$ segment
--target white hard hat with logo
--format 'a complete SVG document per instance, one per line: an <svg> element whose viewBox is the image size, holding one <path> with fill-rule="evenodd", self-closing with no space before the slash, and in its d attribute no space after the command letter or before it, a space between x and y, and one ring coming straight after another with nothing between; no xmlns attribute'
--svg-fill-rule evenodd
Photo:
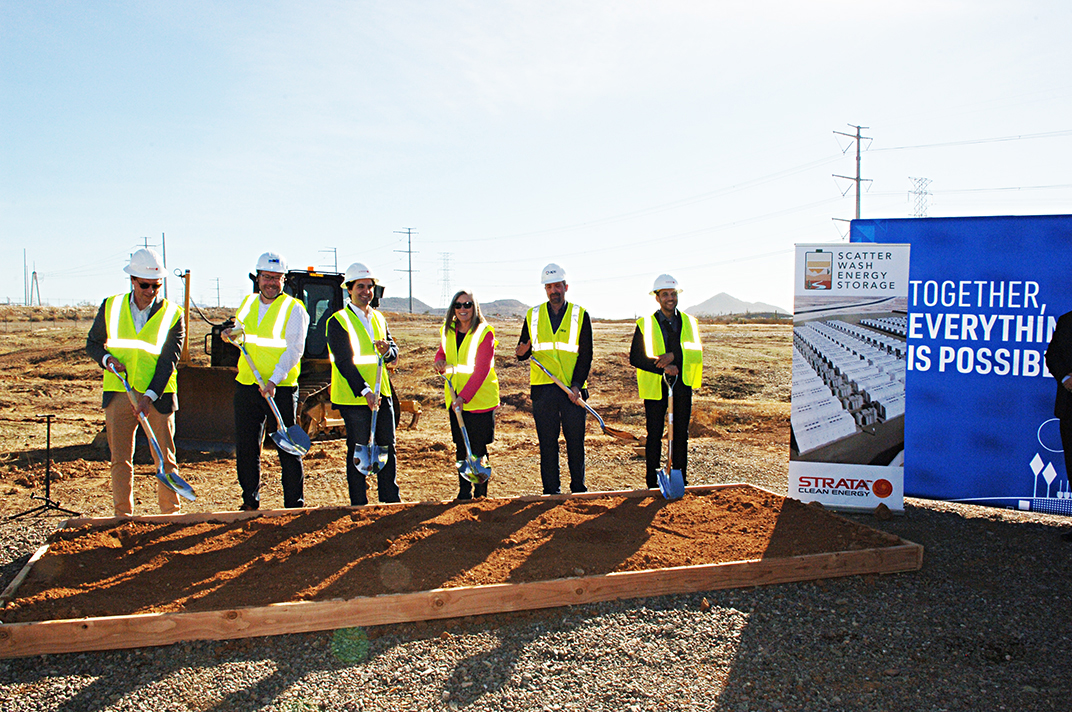
<svg viewBox="0 0 1072 712"><path fill-rule="evenodd" d="M560 282L566 281L566 275L564 269L555 263L551 263L544 267L541 276L541 284L545 285Z"/></svg>
<svg viewBox="0 0 1072 712"><path fill-rule="evenodd" d="M274 252L266 252L259 257L256 267L256 271L261 272L268 272L281 273L285 274L288 270L285 258L279 254Z"/></svg>
<svg viewBox="0 0 1072 712"><path fill-rule="evenodd" d="M163 279L165 275L163 263L159 254L153 248L142 248L132 254L129 264L123 269L126 273L134 277L145 279Z"/></svg>
<svg viewBox="0 0 1072 712"><path fill-rule="evenodd" d="M678 281L669 274L661 274L655 279L652 291L649 293L655 294L662 290L671 289L680 292L681 290L678 285Z"/></svg>
<svg viewBox="0 0 1072 712"><path fill-rule="evenodd" d="M379 284L372 271L368 267L362 263L353 263L346 269L344 277L344 284L348 285L357 280L362 279L368 279L372 280L374 284Z"/></svg>

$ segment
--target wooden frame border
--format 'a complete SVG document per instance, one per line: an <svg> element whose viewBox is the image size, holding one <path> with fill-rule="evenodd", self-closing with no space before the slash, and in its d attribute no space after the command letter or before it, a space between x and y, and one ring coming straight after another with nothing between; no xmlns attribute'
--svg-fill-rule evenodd
<svg viewBox="0 0 1072 712"><path fill-rule="evenodd" d="M923 546L902 540L900 545L882 548L699 565L522 583L450 588L331 601L300 601L208 612L143 614L5 624L0 624L0 659L48 653L93 651L164 645L189 640L216 640L297 633L555 607L613 600L802 581L872 573L892 573L916 570L922 567ZM294 510L147 516L134 518L141 521L192 522L284 515ZM4 602L12 600L33 564L48 547L41 547L0 598ZM653 496L649 490L519 498L523 500L570 497ZM115 518L69 519L65 526L112 522ZM739 485L691 486L687 490L698 494Z"/></svg>

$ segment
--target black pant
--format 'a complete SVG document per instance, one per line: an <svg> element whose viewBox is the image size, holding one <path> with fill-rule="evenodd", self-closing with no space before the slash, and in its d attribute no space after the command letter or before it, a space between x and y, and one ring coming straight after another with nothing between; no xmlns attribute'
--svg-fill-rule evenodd
<svg viewBox="0 0 1072 712"><path fill-rule="evenodd" d="M568 465L570 474L570 489L571 493L586 492L584 441L587 411L581 406L574 404L557 385L536 385L531 388L533 414L539 442L541 479L544 494L559 494L561 485L559 463L559 431L563 434L566 444Z"/></svg>
<svg viewBox="0 0 1072 712"><path fill-rule="evenodd" d="M667 389L664 381L662 385L662 397L658 400L644 400L646 419L646 442L645 446L646 464L646 487L651 488L658 488L657 474L660 468L662 454L664 450L662 438L667 407ZM674 386L674 415L672 469L681 471L683 479L687 485L687 460L688 428L691 417L692 389L679 382Z"/></svg>
<svg viewBox="0 0 1072 712"><path fill-rule="evenodd" d="M1071 485L1072 483L1072 417L1059 418L1059 430L1061 438L1066 468L1066 477ZM1049 496L1049 488L1047 488L1047 496Z"/></svg>
<svg viewBox="0 0 1072 712"><path fill-rule="evenodd" d="M260 454L266 426L275 432L278 426L267 402L256 385L236 384L234 399L236 467L244 505L257 510L260 504ZM286 508L304 507L303 489L304 477L302 459L281 450L271 441L280 458L284 504ZM296 423L298 390L296 386L284 387L276 386L274 399L283 420L284 430Z"/></svg>
<svg viewBox="0 0 1072 712"><path fill-rule="evenodd" d="M463 411L463 418L474 458L478 460L488 455L487 445L494 440L494 411L480 412ZM456 451L456 462L460 465L466 461L466 452L464 440L454 410L449 410L448 416L450 423L452 436ZM459 474L459 492L458 499L470 499L474 496L482 497L487 495L488 483L474 484L466 477Z"/></svg>
<svg viewBox="0 0 1072 712"><path fill-rule="evenodd" d="M366 476L359 471L354 461L355 448L368 446L371 432L372 411L368 406L358 405L334 405L340 412L345 423L347 442L347 456L346 467L348 488L351 506L362 506L368 504ZM375 443L387 449L388 455L387 462L377 474L377 493L379 502L384 503L400 502L400 491L396 481L395 428L395 421L391 396L381 396L379 411L377 418Z"/></svg>

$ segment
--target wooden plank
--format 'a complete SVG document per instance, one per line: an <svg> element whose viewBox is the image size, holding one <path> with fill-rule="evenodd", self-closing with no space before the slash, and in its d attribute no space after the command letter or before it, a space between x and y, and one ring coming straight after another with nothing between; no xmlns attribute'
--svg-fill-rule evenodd
<svg viewBox="0 0 1072 712"><path fill-rule="evenodd" d="M340 601L280 603L262 607L211 612L147 614L0 625L0 657L6 658L51 653L92 651L163 645L190 640L214 640L275 635L544 608L632 598L781 583L871 573L893 573L919 569L922 559L922 546L908 542L894 547L621 573L518 584L502 584L385 595Z"/></svg>
<svg viewBox="0 0 1072 712"><path fill-rule="evenodd" d="M34 564L47 552L49 545L45 544L34 553L16 576L0 595L0 608L7 605L7 603L14 599L18 588L26 578L30 572Z"/></svg>

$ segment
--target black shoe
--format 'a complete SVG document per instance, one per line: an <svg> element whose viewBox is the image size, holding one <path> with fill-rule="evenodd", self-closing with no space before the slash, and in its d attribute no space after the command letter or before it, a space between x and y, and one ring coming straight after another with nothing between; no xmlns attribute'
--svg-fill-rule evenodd
<svg viewBox="0 0 1072 712"><path fill-rule="evenodd" d="M239 511L257 511L258 507L244 503L240 506Z"/></svg>

